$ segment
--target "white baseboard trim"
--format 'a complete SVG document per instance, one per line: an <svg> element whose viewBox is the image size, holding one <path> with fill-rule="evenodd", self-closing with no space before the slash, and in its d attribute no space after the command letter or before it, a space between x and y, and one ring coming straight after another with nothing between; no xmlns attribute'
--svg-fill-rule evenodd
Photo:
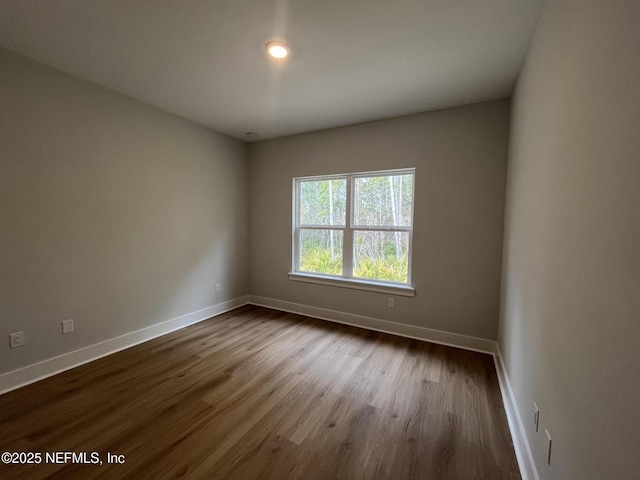
<svg viewBox="0 0 640 480"><path fill-rule="evenodd" d="M208 319L244 305L248 304L248 296L243 296L218 304L138 330L101 342L67 353L30 365L0 375L0 395L10 391L103 357L191 325Z"/></svg>
<svg viewBox="0 0 640 480"><path fill-rule="evenodd" d="M249 303L251 304L330 321L419 340L476 351L493 355L495 351L495 341L422 327L405 324L322 308L259 296L249 295Z"/></svg>
<svg viewBox="0 0 640 480"><path fill-rule="evenodd" d="M502 393L503 401L517 459L521 474L522 480L539 480L539 476L537 470L526 435L522 418L519 411L498 343L496 341L496 350L494 355L494 359L500 387Z"/></svg>

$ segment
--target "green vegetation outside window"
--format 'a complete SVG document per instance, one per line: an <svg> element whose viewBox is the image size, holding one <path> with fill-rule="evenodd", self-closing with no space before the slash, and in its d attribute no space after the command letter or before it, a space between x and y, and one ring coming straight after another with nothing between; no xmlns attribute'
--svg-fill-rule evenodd
<svg viewBox="0 0 640 480"><path fill-rule="evenodd" d="M305 274L386 283L411 285L411 248L413 224L414 169L386 171L299 178L294 179L293 242L293 271Z"/></svg>

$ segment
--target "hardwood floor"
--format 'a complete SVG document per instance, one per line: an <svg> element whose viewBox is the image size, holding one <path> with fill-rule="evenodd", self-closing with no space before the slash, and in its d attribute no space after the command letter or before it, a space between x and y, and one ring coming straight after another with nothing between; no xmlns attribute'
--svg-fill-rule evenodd
<svg viewBox="0 0 640 480"><path fill-rule="evenodd" d="M0 452L41 452L42 463L29 465L0 465L0 478L156 479L173 478L206 479L418 479L495 480L520 478L491 356L393 336L253 306L247 306L0 396ZM98 452L104 464L46 463L45 452L84 452ZM125 464L107 463L107 452L125 456Z"/></svg>

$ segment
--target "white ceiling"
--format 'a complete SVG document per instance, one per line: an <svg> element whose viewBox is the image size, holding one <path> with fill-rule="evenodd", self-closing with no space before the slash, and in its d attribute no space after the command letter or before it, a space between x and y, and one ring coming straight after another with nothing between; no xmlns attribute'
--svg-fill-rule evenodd
<svg viewBox="0 0 640 480"><path fill-rule="evenodd" d="M534 28L541 0L55 0L0 0L0 45L25 56L248 142L245 132L259 132L258 140L510 96ZM265 58L264 45L271 39L284 40L293 50L288 62L279 65Z"/></svg>

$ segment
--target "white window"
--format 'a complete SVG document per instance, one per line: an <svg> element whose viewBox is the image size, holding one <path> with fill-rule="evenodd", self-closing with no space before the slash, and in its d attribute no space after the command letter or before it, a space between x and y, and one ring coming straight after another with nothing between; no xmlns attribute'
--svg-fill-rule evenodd
<svg viewBox="0 0 640 480"><path fill-rule="evenodd" d="M407 295L413 295L411 284L411 255L413 223L414 169L395 170L312 177L295 178L293 188L293 226L292 279Z"/></svg>

